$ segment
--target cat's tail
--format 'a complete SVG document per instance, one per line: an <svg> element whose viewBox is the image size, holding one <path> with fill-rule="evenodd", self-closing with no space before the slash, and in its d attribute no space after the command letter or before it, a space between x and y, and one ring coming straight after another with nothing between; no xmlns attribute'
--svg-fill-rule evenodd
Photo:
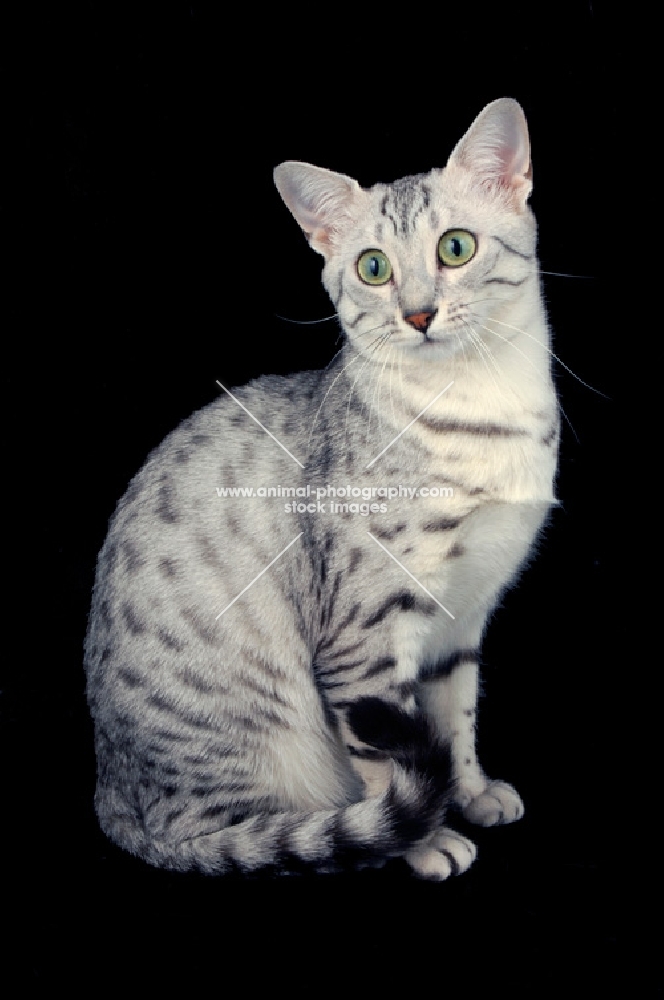
<svg viewBox="0 0 664 1000"><path fill-rule="evenodd" d="M207 874L246 873L261 870L328 872L377 866L392 858L400 857L440 825L452 790L450 754L448 746L432 743L428 729L411 719L403 726L403 715L396 709L391 722L399 721L401 732L391 732L390 747L392 774L390 784L382 795L334 809L310 813L269 813L251 817L235 825L173 845L153 845L149 860L158 866L181 870L194 870ZM375 744L380 742L375 713L370 711L366 714ZM365 720L355 717L353 727L360 735ZM365 714L366 705L358 715Z"/></svg>

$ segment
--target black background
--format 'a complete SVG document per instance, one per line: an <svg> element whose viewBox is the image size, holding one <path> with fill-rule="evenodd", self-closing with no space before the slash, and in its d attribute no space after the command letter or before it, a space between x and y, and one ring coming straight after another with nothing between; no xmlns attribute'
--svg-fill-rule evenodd
<svg viewBox="0 0 664 1000"><path fill-rule="evenodd" d="M614 566L621 369L614 343L615 316L606 206L621 109L615 27L593 3L512 8L488 15L475 7L461 26L444 9L342 10L273 15L183 3L157 6L89 3L36 12L4 40L3 185L5 454L27 524L6 539L20 556L11 588L17 604L6 626L17 639L3 688L9 881L19 889L11 914L25 983L100 974L197 975L256 977L263 970L281 985L353 982L403 978L406 990L460 981L472 997L479 981L537 996L562 986L571 997L619 981L624 955L621 828L618 644L626 616ZM233 386L260 374L321 366L331 359L339 331L334 321L308 326L285 321L323 318L334 311L319 283L319 263L272 187L272 168L283 159L302 159L347 173L366 185L439 166L484 104L503 95L520 100L530 124L542 269L574 276L543 277L558 357L605 396L584 387L558 364L555 371L566 416L559 480L560 503L535 561L494 618L487 641L480 746L488 772L515 782L526 803L526 818L515 827L476 832L480 858L468 874L442 885L419 884L396 862L383 871L342 877L218 880L153 871L117 850L99 833L92 809L94 763L81 660L95 560L116 502L148 453L183 417L217 397L216 379Z"/></svg>

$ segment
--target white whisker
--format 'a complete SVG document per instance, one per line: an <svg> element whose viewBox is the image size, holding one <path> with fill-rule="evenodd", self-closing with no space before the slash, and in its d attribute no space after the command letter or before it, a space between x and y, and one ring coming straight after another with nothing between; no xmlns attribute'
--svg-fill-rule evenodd
<svg viewBox="0 0 664 1000"><path fill-rule="evenodd" d="M320 413L327 399L335 384L348 368L361 358L363 354L357 353L341 370L335 377L324 396L315 414L309 434L307 444L307 450L309 450L313 433ZM381 339L379 335L373 343L377 343ZM336 358L341 352L340 350L335 357ZM369 348L374 345L369 345Z"/></svg>
<svg viewBox="0 0 664 1000"><path fill-rule="evenodd" d="M393 424L396 424L396 417L394 407L394 403L392 391L392 381L394 366L390 363L389 391L389 395L391 412ZM390 351L389 358L391 359L393 353L395 349L394 346L391 346Z"/></svg>
<svg viewBox="0 0 664 1000"><path fill-rule="evenodd" d="M487 327L483 326L481 327L491 333L512 347L520 354L521 354L532 368L541 375L540 370L527 355L510 340L500 334L496 331L492 331ZM561 414L566 421L577 443L581 443L571 422L563 408L559 400L557 404Z"/></svg>
<svg viewBox="0 0 664 1000"><path fill-rule="evenodd" d="M407 412L407 404L405 396L403 377L403 352L399 351L399 384L401 396L401 408Z"/></svg>
<svg viewBox="0 0 664 1000"><path fill-rule="evenodd" d="M381 370L377 365L374 374L375 381L373 391L371 391L371 374L369 380L369 391L368 396L372 397L369 403L369 418L367 432L367 436L369 436L371 431L371 425L372 415L375 405L376 390L379 390ZM375 353L384 346L384 344L380 344ZM380 422L378 417L378 430L380 433Z"/></svg>
<svg viewBox="0 0 664 1000"><path fill-rule="evenodd" d="M532 340L545 350L553 358L570 374L579 382L587 388L606 399L610 398L599 390L584 381L559 358L548 346L543 344L535 337L526 331L492 317L486 317L487 321L495 322L527 337ZM488 330L494 334L495 331Z"/></svg>
<svg viewBox="0 0 664 1000"><path fill-rule="evenodd" d="M378 404L376 411L378 425L377 432L380 440L382 425L380 411L380 389L382 386L385 368L392 351L392 347L391 344L389 350L386 354L384 362L379 374L376 379L376 385L374 389L373 398L375 401L376 391L378 390ZM370 430L371 415L371 411L370 416L369 428Z"/></svg>
<svg viewBox="0 0 664 1000"><path fill-rule="evenodd" d="M466 372L467 377L469 373L468 359L463 341L459 332L455 330L454 332L460 347L464 359ZM456 355L454 359L456 365ZM456 375L456 369L455 371L455 377Z"/></svg>
<svg viewBox="0 0 664 1000"><path fill-rule="evenodd" d="M337 317L339 315L335 313L329 316L320 319L308 320L298 320L285 317L279 314L272 314L277 318L283 321L298 325L314 325L326 322Z"/></svg>
<svg viewBox="0 0 664 1000"><path fill-rule="evenodd" d="M576 278L586 280L594 280L594 276L581 275L577 275L559 272L555 272L540 270L540 274L565 277L572 278Z"/></svg>
<svg viewBox="0 0 664 1000"><path fill-rule="evenodd" d="M486 369L489 376L494 384L497 392L500 396L504 396L504 394L498 385L492 372L487 363L483 349L486 345L483 344L481 338L473 328L469 324L464 321L464 325L468 328L471 342L475 348L478 355L482 361Z"/></svg>
<svg viewBox="0 0 664 1000"><path fill-rule="evenodd" d="M343 345L333 356L331 360L330 360L323 370L325 370L329 369L337 358L341 354L343 350Z"/></svg>
<svg viewBox="0 0 664 1000"><path fill-rule="evenodd" d="M387 332L379 336L373 343L375 345L372 352L371 347L366 350L370 352L365 359L365 361L350 389L348 397L348 402L346 410L346 418L344 430L344 442L348 433L348 426L350 414L350 408L355 387L367 365L373 360L371 355L376 353L382 346L390 336L390 329ZM368 417L371 417L371 409Z"/></svg>

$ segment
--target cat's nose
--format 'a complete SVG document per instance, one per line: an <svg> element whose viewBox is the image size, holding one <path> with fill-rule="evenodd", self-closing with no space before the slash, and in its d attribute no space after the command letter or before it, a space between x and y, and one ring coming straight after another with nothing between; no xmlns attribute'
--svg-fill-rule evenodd
<svg viewBox="0 0 664 1000"><path fill-rule="evenodd" d="M407 322L417 330L421 332L426 332L437 312L437 310L425 310L407 314L403 317Z"/></svg>

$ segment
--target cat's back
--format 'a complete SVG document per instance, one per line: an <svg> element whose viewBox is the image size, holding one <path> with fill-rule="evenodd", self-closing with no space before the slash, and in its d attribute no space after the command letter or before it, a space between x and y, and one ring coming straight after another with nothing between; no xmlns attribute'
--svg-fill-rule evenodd
<svg viewBox="0 0 664 1000"><path fill-rule="evenodd" d="M150 455L119 501L98 559L85 656L89 695L93 704L99 691L114 692L133 682L138 689L141 671L164 670L169 657L175 662L187 646L198 645L206 654L230 640L224 623L215 619L244 586L297 532L284 515L284 502L255 495L273 484L299 486L301 467L266 431L270 431L279 441L305 440L317 373L302 372L286 379L271 375L226 393L182 422Z"/></svg>

